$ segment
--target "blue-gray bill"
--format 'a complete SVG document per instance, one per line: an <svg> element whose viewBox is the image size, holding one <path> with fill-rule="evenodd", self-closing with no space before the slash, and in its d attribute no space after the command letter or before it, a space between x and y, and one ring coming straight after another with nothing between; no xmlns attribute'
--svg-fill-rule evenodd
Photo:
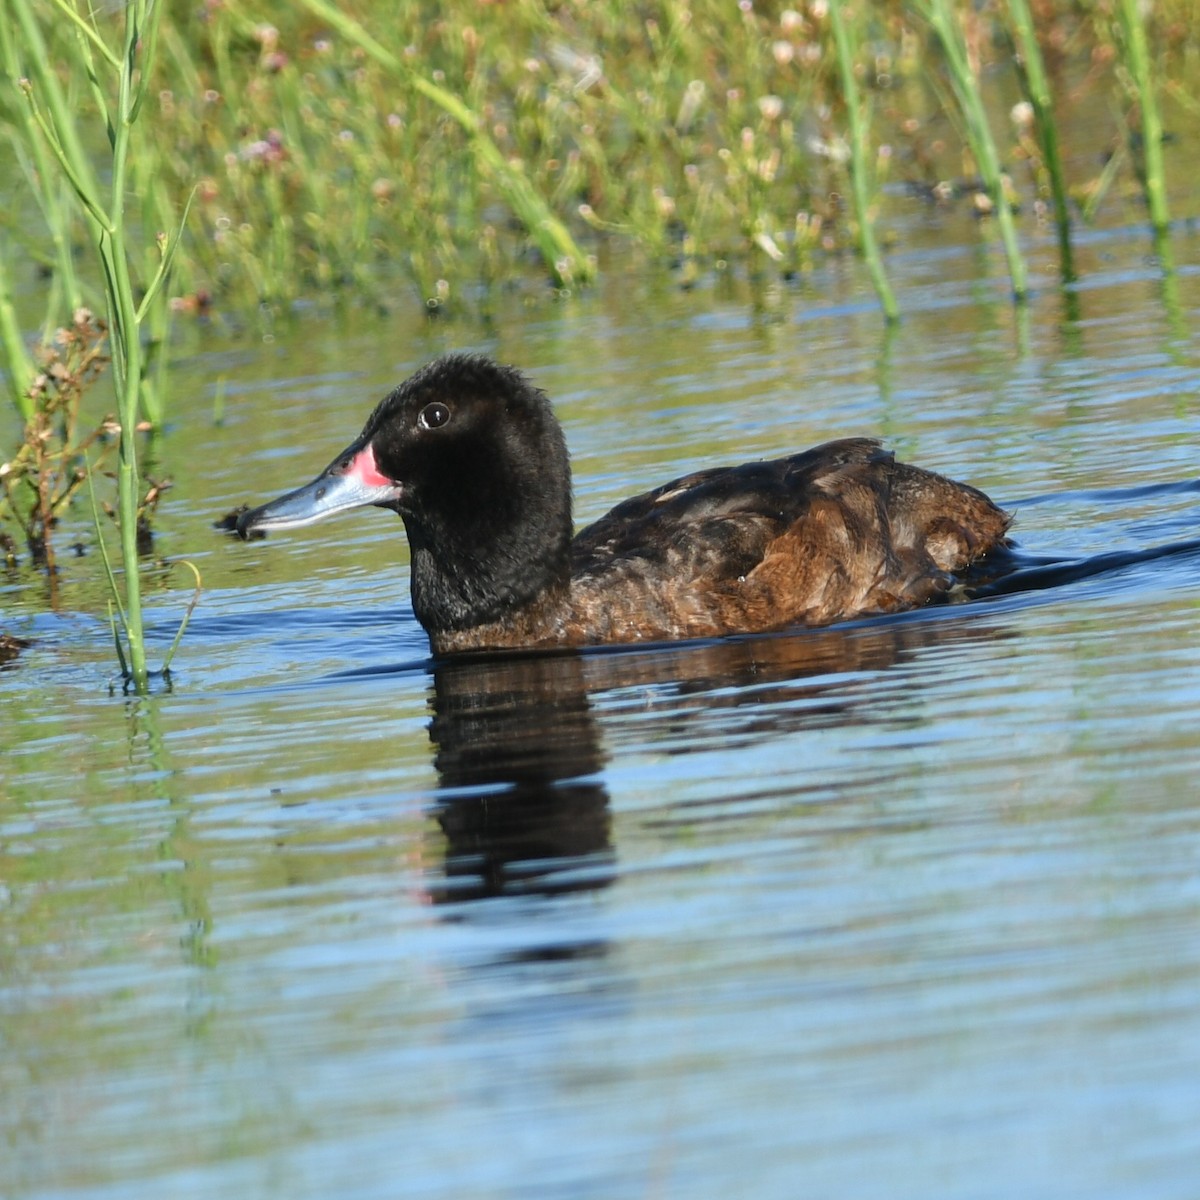
<svg viewBox="0 0 1200 1200"><path fill-rule="evenodd" d="M322 520L336 513L370 505L393 507L401 494L401 485L385 477L378 470L370 444L362 445L355 443L339 456L330 466L311 482L264 505L241 514L237 523L238 534L245 540L251 533L299 528Z"/></svg>

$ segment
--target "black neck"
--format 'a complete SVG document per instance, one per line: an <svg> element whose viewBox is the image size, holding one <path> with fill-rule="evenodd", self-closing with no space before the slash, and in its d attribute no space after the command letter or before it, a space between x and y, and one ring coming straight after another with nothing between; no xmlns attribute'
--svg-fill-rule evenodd
<svg viewBox="0 0 1200 1200"><path fill-rule="evenodd" d="M547 528L545 518L528 518L500 529L493 526L484 536L464 537L464 530L451 522L439 529L410 514L403 514L411 555L411 591L414 614L430 634L461 630L516 618L526 610L541 605L554 593L565 595L569 586L571 529L569 515L554 528Z"/></svg>

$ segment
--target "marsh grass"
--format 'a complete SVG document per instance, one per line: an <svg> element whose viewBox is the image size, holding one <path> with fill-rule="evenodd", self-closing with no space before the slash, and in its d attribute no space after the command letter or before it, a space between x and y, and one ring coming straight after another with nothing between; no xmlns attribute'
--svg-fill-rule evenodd
<svg viewBox="0 0 1200 1200"><path fill-rule="evenodd" d="M1022 302L1027 296L1026 266L1018 241L1012 208L996 142L991 129L978 78L971 64L969 51L959 18L949 0L914 0L913 6L934 31L945 57L948 76L965 126L966 138L981 178L998 229L1008 265L1014 299Z"/></svg>
<svg viewBox="0 0 1200 1200"><path fill-rule="evenodd" d="M163 9L155 73L145 96L147 130L127 167L132 219L145 231L173 228L183 196L196 187L196 205L170 282L175 312L240 322L258 312L268 324L301 300L389 308L409 297L433 315L487 314L503 290L545 282L559 296L584 283L615 248L671 273L681 286L695 286L728 263L755 277L793 277L826 255L861 249L879 289L894 199L880 194L879 169L939 196L951 194L963 147L980 172L987 214L1004 247L1017 297L1026 290L1008 162L1028 156L1048 191L1064 254L1069 250L1070 181L1053 117L1054 89L1067 87L1059 48L1053 85L1042 61L1042 42L1066 48L1081 64L1116 24L1116 0L1090 15L1065 7L931 0L885 5L810 0L793 8L709 0L662 0L635 10L616 2L486 5L450 0L432 13L416 3L396 5L385 22L362 0L308 0L293 6L203 4ZM1035 118L1036 144L997 116L991 67L1003 66L1015 41ZM143 374L149 416L170 326L167 311L153 307L141 328L153 363ZM1089 220L1127 157L1103 174L1073 181ZM1134 80L1120 47L1071 91L1112 87L1115 67ZM157 269L152 239L131 260L144 280ZM53 226L54 190L38 200ZM1179 0L1175 29L1196 5ZM88 90L75 83L75 102L86 112ZM853 63L837 52L840 27ZM1161 53L1150 70L1171 65Z"/></svg>
<svg viewBox="0 0 1200 1200"><path fill-rule="evenodd" d="M54 181L65 181L88 226L102 281L118 415L117 508L122 568L120 586L112 569L107 572L121 623L122 667L134 688L145 689L148 677L143 630L139 565L139 508L142 502L137 456L138 427L143 413L153 425L162 423L161 397L150 388L143 339L156 304L165 301L164 286L178 239L160 233L155 240L159 262L136 286L132 258L136 242L127 218L135 129L148 93L157 40L160 7L141 0L125 5L122 38L116 47L109 45L100 27L61 0L50 5L57 24L54 57L42 31L47 11L30 0L7 0L1 18L11 21L3 51L8 65L20 71L18 86L26 104L17 134L30 140L22 145L32 161L41 163L38 174L43 197L51 194L56 183L39 175L52 169ZM85 148L83 126L58 73L65 54L66 78L74 84L83 79L106 136L108 188L102 186L96 157ZM103 532L96 526L103 554Z"/></svg>
<svg viewBox="0 0 1200 1200"><path fill-rule="evenodd" d="M685 275L715 261L745 258L759 269L802 270L814 250L840 236L839 186L845 167L824 151L838 139L825 105L833 82L822 73L819 23L794 11L769 19L729 4L661 4L653 17L634 19L624 7L602 3L565 9L555 19L535 5L472 6L433 22L371 22L363 6L311 2L305 12L279 13L279 26L250 22L230 8L214 8L202 23L165 27L163 42L174 84L158 90L162 179L199 178L197 218L188 243L193 294L284 305L300 294L392 304L402 280L431 311L472 310L512 279L539 273L561 292L587 282L605 242L625 244Z"/></svg>
<svg viewBox="0 0 1200 1200"><path fill-rule="evenodd" d="M1046 176L1059 248L1061 270L1064 281L1069 282L1075 278L1071 240L1070 206L1052 93L1033 17L1028 0L1008 0L1008 11L1013 37L1018 50L1017 66L1032 113L1041 164Z"/></svg>
<svg viewBox="0 0 1200 1200"><path fill-rule="evenodd" d="M1137 105L1140 116L1141 177L1152 227L1160 238L1165 235L1169 225L1163 152L1164 132L1157 99L1156 72L1152 63L1141 6L1137 0L1118 0L1117 15L1123 64L1128 89Z"/></svg>
<svg viewBox="0 0 1200 1200"><path fill-rule="evenodd" d="M1052 107L1068 85L1063 54L1093 65L1071 91L1129 86L1145 124L1156 119L1150 100L1171 66L1186 79L1197 39L1178 35L1200 8L1191 0L1158 6L1157 27L1147 30L1133 0L1115 0L1086 11L1065 6L925 0L885 5L809 0L792 8L712 0L661 0L633 11L616 0L488 5L452 0L436 8L401 2L384 22L364 0L306 0L295 6L205 4L164 7L138 150L124 165L132 220L144 232L129 261L144 281L159 267L152 233L177 225L183 196L196 186L196 206L171 276L172 307L182 315L272 321L301 299L389 308L408 295L432 314L488 313L501 290L543 279L560 295L586 282L612 246L629 250L691 287L725 264L742 264L751 276L802 274L820 257L860 248L879 289L892 200L881 195L873 166L940 196L953 194L957 145L938 126L950 123L980 172L989 215L1005 249L1016 297L1026 286L1007 162L1036 157L1066 256L1073 184L1085 221L1095 215L1116 175L1144 158L1148 194L1162 192L1161 138L1145 137L1145 155L1122 154L1094 178L1068 177ZM58 307L47 333L89 297L72 264L72 229L80 218L38 139L18 127L33 116L9 104L21 166L50 233L48 263ZM1036 146L1000 120L983 80L1007 54L1014 41L1035 120ZM83 63L72 41L85 41L96 64L113 69L72 0L23 0L55 16L51 50L61 64ZM154 304L139 327L151 362L143 372L143 410L155 422L171 315ZM79 70L59 71L77 125L105 103ZM0 342L22 375L18 331L6 322L0 287ZM7 74L19 78L12 32L0 30ZM1044 69L1042 43L1055 46L1056 73ZM1111 60L1097 54L1105 37L1114 42ZM838 55L839 28L854 56Z"/></svg>
<svg viewBox="0 0 1200 1200"><path fill-rule="evenodd" d="M162 74L155 87L156 160L145 176L168 194L197 181L197 211L179 273L178 306L185 311L247 311L262 303L276 313L300 297L387 307L409 295L432 313L485 312L512 282L544 280L560 293L578 285L617 247L693 286L726 262L755 275L794 276L823 256L860 248L865 226L886 246L895 199L881 196L870 157L897 179L948 190L965 149L982 176L990 227L999 233L1019 296L1025 289L1010 164L1035 150L997 111L996 67L1008 67L1015 40L1036 117L1036 163L1063 240L1071 211L1068 188L1088 189L1079 164L1100 161L1075 145L1072 182L1053 120L1053 100L1113 88L1113 62L1099 57L1080 83L1063 70L1066 52L1083 67L1105 21L1074 8L933 0L884 5L815 0L792 8L708 0L662 0L634 11L612 0L559 5L446 3L432 20L420 6L401 4L385 23L362 0L286 7L211 5L170 14L164 21ZM836 54L833 16L862 53L849 80ZM1055 73L1040 69L1044 41L1055 46Z"/></svg>

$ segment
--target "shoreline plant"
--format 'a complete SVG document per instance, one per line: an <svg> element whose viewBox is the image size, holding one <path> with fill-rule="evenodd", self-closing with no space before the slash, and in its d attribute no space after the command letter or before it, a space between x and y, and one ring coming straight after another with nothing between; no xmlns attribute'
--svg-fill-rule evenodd
<svg viewBox="0 0 1200 1200"><path fill-rule="evenodd" d="M1137 0L1119 0L1117 15L1125 71L1129 78L1127 87L1139 110L1141 156L1142 160L1141 181L1145 195L1151 224L1157 237L1162 238L1168 230L1169 222L1163 154L1164 134L1156 92L1155 73L1147 40L1142 8Z"/></svg>
<svg viewBox="0 0 1200 1200"><path fill-rule="evenodd" d="M101 183L96 160L85 148L74 105L70 104L31 0L4 0L2 19L9 22L4 53L7 62L21 70L16 84L28 108L19 130L30 139L23 147L38 166L36 182L45 198L56 185L44 175L53 166L83 212L100 269L117 406L117 521L120 539L121 580L111 568L98 519L96 531L119 628L113 629L122 670L136 690L145 690L148 680L142 610L138 536L141 493L138 465L138 434L143 412L152 424L161 424L163 406L146 379L143 333L155 304L165 304L164 286L179 236L157 235L159 262L151 278L136 287L130 261L135 238L127 219L131 154L135 153L133 134L150 88L162 4L133 0L125 6L120 48L111 47L97 25L97 15L82 17L67 0L58 0L50 7L68 27L55 46L66 54L66 73L71 86L86 78L94 110L103 121L108 149L104 164L111 178L107 193ZM35 407L40 394L31 392Z"/></svg>
<svg viewBox="0 0 1200 1200"><path fill-rule="evenodd" d="M180 198L195 189L195 205L172 270L172 308L181 315L277 318L308 296L328 305L392 306L405 288L432 314L487 313L511 279L540 277L562 293L587 282L612 247L629 247L688 287L724 264L744 264L752 276L803 274L820 255L861 251L878 289L896 192L881 192L883 174L935 200L973 190L1004 244L1016 298L1028 289L1012 205L1018 159L1031 158L1067 263L1073 217L1087 223L1123 164L1136 166L1156 228L1166 221L1162 118L1155 98L1181 92L1170 76L1192 61L1200 37L1180 39L1181 17L1200 5L1180 0L1177 19L1118 0L1088 8L1031 6L1028 0L913 0L887 5L811 0L789 7L720 0L660 0L634 16L606 0L547 9L538 4L484 5L451 0L429 21L415 0L382 25L362 1L307 0L287 7L207 1L191 7L163 6L136 154L125 163L130 223L143 231L129 261L144 280L160 266L153 234L178 225ZM79 219L43 144L28 133L33 113L10 101L4 108L16 157L52 237L44 261L53 286L44 338L82 304L100 307L70 254ZM41 12L76 124L103 106L75 40L101 68L114 69L98 30L75 0L5 0L5 10ZM1103 169L1065 162L1054 104L1111 89L1120 97L1135 148ZM152 367L143 372L143 415L158 425L171 309L155 303L143 315L141 334ZM1002 118L1006 57L1016 66L1032 112L1036 144ZM0 342L24 379L18 335L0 285ZM0 31L7 75L19 79L10 32Z"/></svg>

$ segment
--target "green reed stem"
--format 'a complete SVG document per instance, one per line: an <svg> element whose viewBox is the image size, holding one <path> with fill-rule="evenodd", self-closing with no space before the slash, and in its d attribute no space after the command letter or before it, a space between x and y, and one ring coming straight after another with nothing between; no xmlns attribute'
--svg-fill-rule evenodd
<svg viewBox="0 0 1200 1200"><path fill-rule="evenodd" d="M139 40L147 18L147 0L137 0L126 9L125 51L118 79L118 98L113 129L112 202L113 226L107 238L101 235L98 243L105 270L114 345L113 364L117 382L121 429L118 465L118 508L125 581L129 665L134 684L141 690L146 686L147 672L141 614L139 561L137 547L137 522L140 491L136 440L142 372L142 350L139 319L130 275L124 213L130 135L140 97L135 96L133 81Z"/></svg>
<svg viewBox="0 0 1200 1200"><path fill-rule="evenodd" d="M869 194L873 173L868 160L868 123L861 104L854 69L857 50L856 39L843 17L843 0L833 0L829 9L843 97L846 105L850 139L850 174L853 202L858 223L862 252L888 323L899 320L899 310L883 264L874 230Z"/></svg>
<svg viewBox="0 0 1200 1200"><path fill-rule="evenodd" d="M956 98L966 122L968 139L985 187L991 200L1012 280L1014 301L1023 302L1027 296L1026 268L1017 240L1014 219L1004 186L998 151L988 123L978 82L970 66L963 31L951 8L950 0L913 0L914 7L932 28L943 48Z"/></svg>
<svg viewBox="0 0 1200 1200"><path fill-rule="evenodd" d="M1137 0L1120 0L1118 15L1123 36L1122 41L1126 66L1131 74L1141 113L1141 128L1143 144L1144 178L1143 183L1152 226L1159 235L1168 229L1169 217L1166 199L1163 151L1163 130L1157 100L1145 28Z"/></svg>
<svg viewBox="0 0 1200 1200"><path fill-rule="evenodd" d="M456 95L409 69L402 60L375 40L359 23L326 0L302 0L309 10L366 53L452 117L467 134L477 160L495 180L511 209L529 232L559 285L586 282L593 275L593 267L565 226L553 213L523 171L509 163L496 143L487 135L481 118Z"/></svg>
<svg viewBox="0 0 1200 1200"><path fill-rule="evenodd" d="M1035 127L1050 185L1063 276L1067 281L1074 278L1070 223L1070 212L1051 91L1028 0L1009 0L1009 11L1024 69L1022 74L1028 99L1033 109Z"/></svg>

